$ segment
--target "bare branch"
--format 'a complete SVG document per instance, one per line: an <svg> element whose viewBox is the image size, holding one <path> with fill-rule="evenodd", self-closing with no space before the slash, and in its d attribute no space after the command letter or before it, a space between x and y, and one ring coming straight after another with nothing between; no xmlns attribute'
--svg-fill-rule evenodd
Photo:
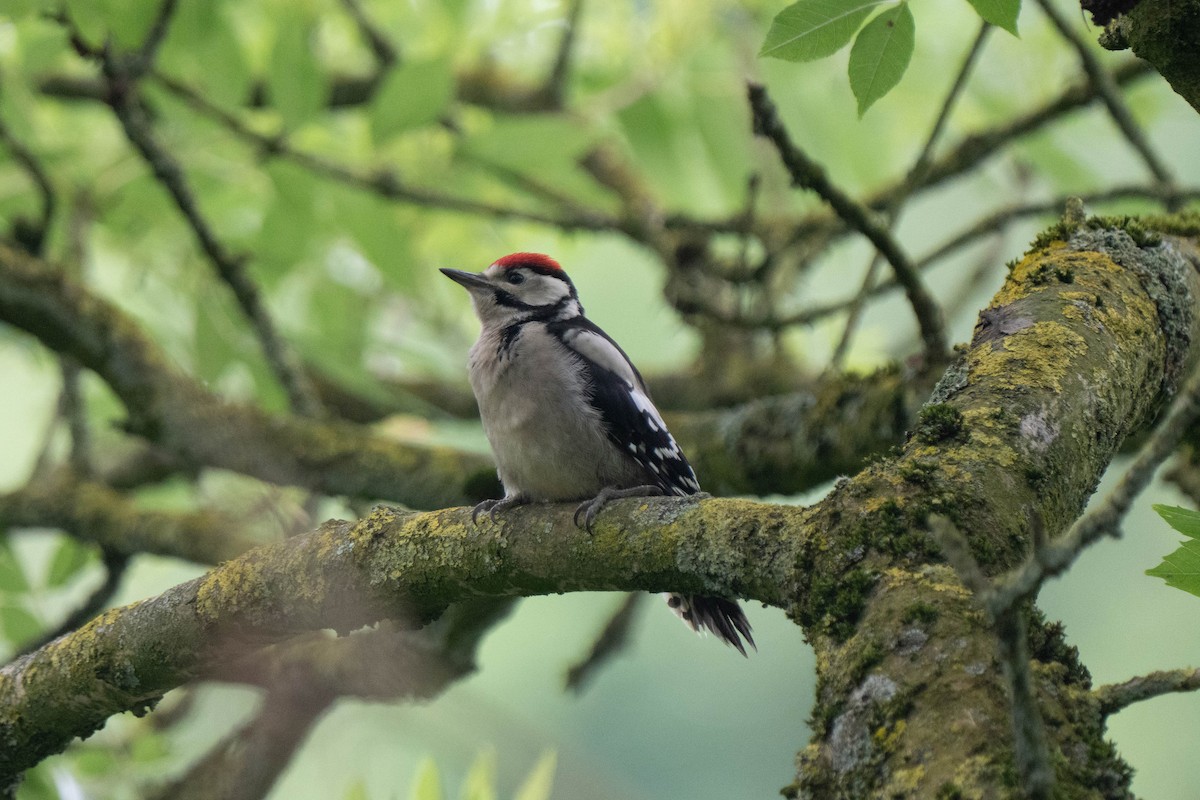
<svg viewBox="0 0 1200 800"><path fill-rule="evenodd" d="M643 605L647 594L635 592L626 594L618 608L611 616L595 640L589 653L582 659L568 669L565 679L565 688L578 694L582 692L603 666L627 647L637 612Z"/></svg>
<svg viewBox="0 0 1200 800"><path fill-rule="evenodd" d="M393 172L361 173L325 158L293 148L283 138L263 135L245 125L235 116L221 109L181 82L161 73L155 73L153 78L199 113L212 119L238 138L260 149L266 155L285 158L321 176L377 195L386 199L433 208L494 218L522 220L544 224L566 230L614 230L622 228L619 221L595 212L578 215L553 215L448 195L429 189L407 185Z"/></svg>
<svg viewBox="0 0 1200 800"><path fill-rule="evenodd" d="M343 6L354 21L361 35L365 39L375 58L378 66L378 75L382 75L386 70L399 62L399 52L393 43L365 13L359 0L340 0Z"/></svg>
<svg viewBox="0 0 1200 800"><path fill-rule="evenodd" d="M158 51L168 32L170 23L178 4L178 0L162 0L159 10L136 56L128 62L127 68L132 76L140 76L152 67Z"/></svg>
<svg viewBox="0 0 1200 800"><path fill-rule="evenodd" d="M195 235L204 253L233 293L260 342L267 360L288 396L293 409L302 415L319 417L321 409L317 395L308 381L298 358L289 345L279 334L265 306L259 288L246 273L244 259L228 252L200 210L179 164L154 137L149 120L140 104L132 78L111 55L101 60L110 86L109 101L127 137L173 200Z"/></svg>
<svg viewBox="0 0 1200 800"><path fill-rule="evenodd" d="M1110 684L1096 688L1093 693L1100 706L1102 715L1108 716L1122 710L1135 703L1155 698L1168 693L1179 692L1190 692L1200 689L1200 668L1186 668L1166 671L1158 671L1128 679L1120 683Z"/></svg>
<svg viewBox="0 0 1200 800"><path fill-rule="evenodd" d="M278 684L266 692L257 714L249 723L219 743L203 758L180 777L150 795L153 800L208 800L215 797L224 800L259 800L267 795L313 727L337 698L336 693L293 679Z"/></svg>
<svg viewBox="0 0 1200 800"><path fill-rule="evenodd" d="M920 152L907 174L906 182L913 187L920 183L927 169L935 146L976 62L992 26L985 21L973 42L943 102L930 132ZM836 370L840 369L851 343L867 298L874 286L882 258L877 250L873 255L865 273L859 290L851 301L842 333L830 359L830 368ZM893 231L902 212L907 195L898 195L884 212L888 230Z"/></svg>
<svg viewBox="0 0 1200 800"><path fill-rule="evenodd" d="M57 528L82 541L98 543L107 552L128 556L144 553L171 556L205 564L214 564L236 556L261 543L234 521L212 512L173 512L139 509L127 498L105 485L83 479L67 469L39 477L21 489L0 495L0 526L7 528Z"/></svg>
<svg viewBox="0 0 1200 800"><path fill-rule="evenodd" d="M1059 10L1051 0L1039 0L1040 7L1066 41L1076 50L1088 79L1105 105L1111 117L1129 143L1139 155L1166 193L1170 194L1175 183L1173 175L1151 146L1143 131L1134 118L1111 74L1102 64L1088 42L1072 27L1071 23ZM1169 209L1174 210L1177 203L1173 200L1167 204Z"/></svg>
<svg viewBox="0 0 1200 800"><path fill-rule="evenodd" d="M885 227L876 220L872 211L852 198L829 180L823 168L811 159L792 142L763 86L750 83L748 90L754 121L755 132L769 139L777 150L795 186L813 190L824 199L846 224L863 234L890 263L899 283L903 286L918 322L927 357L932 363L944 360L947 349L945 334L940 310L921 279L914 265Z"/></svg>
<svg viewBox="0 0 1200 800"><path fill-rule="evenodd" d="M56 195L50 177L38 158L15 137L0 118L0 143L28 175L40 198L40 213L36 222L25 226L18 225L13 232L14 238L24 247L34 254L40 254L56 209Z"/></svg>
<svg viewBox="0 0 1200 800"><path fill-rule="evenodd" d="M577 39L584 0L569 0L570 3L561 40L551 69L545 84L545 91L556 107L562 108L565 98L565 91L573 48Z"/></svg>
<svg viewBox="0 0 1200 800"><path fill-rule="evenodd" d="M1019 785L1030 800L1048 800L1053 796L1054 772L1048 752L1046 731L1038 704L1029 657L1027 624L1024 609L1010 607L994 619L999 655L1010 690L1014 744L1014 757L1019 778Z"/></svg>
<svg viewBox="0 0 1200 800"><path fill-rule="evenodd" d="M326 494L394 500L415 507L435 507L477 501L497 490L491 459L442 447L411 445L390 441L365 428L347 423L323 422L290 415L271 415L256 407L225 402L176 369L166 354L125 314L46 263L0 243L0 318L39 337L48 347L71 355L106 381L128 410L127 429L158 443L190 466L218 466L272 482L301 486Z"/></svg>

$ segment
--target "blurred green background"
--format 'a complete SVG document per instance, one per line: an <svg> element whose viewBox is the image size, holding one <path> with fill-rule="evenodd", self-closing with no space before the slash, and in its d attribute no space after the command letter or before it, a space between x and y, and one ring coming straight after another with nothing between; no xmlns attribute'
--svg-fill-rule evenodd
<svg viewBox="0 0 1200 800"><path fill-rule="evenodd" d="M773 154L752 140L743 83L750 77L768 84L795 138L852 192L868 191L903 173L919 148L979 23L968 3L913 3L918 39L911 66L898 88L859 119L845 76L847 53L802 66L755 57L768 23L784 3L658 2L588 3L583 10L568 91L570 114L506 115L448 98L452 72L481 67L520 78L542 75L557 46L567 8L560 1L368 3L364 7L403 52L402 104L324 111L325 90L333 75L370 69L370 55L336 1L181 2L158 66L235 109L255 76L267 75L278 105L247 114L258 130L288 129L292 145L364 168L387 163L415 183L498 204L525 202L530 178L583 203L609 209L613 199L581 176L574 159L596 141L619 141L667 209L707 217L734 214L743 206L747 176L757 170L787 209L815 208L813 198L788 193ZM769 798L792 779L813 696L813 659L797 628L774 609L749 608L760 650L749 659L689 633L656 600L643 606L631 646L578 697L562 691L563 673L586 651L620 597L585 594L529 599L485 641L478 672L431 703L412 706L342 700L318 726L270 797L405 799L421 762L433 758L452 797L481 753L495 752L499 797L509 797L545 751L556 752L555 798ZM186 169L214 225L233 247L253 254L250 266L283 330L308 360L358 389L415 376L465 384L465 354L477 330L463 293L435 272L438 266L479 269L509 251L553 253L571 271L590 316L618 340L645 374L676 370L696 356L699 338L662 299L663 268L653 255L617 233L565 233L546 226L391 204L258 155L161 89L148 86L163 136ZM39 156L86 223L86 281L135 316L181 366L228 396L282 408L282 399L234 305L193 246L193 239L101 104L67 103L38 94L38 77L58 71L89 75L52 19L0 9L0 116ZM1173 548L1176 538L1150 510L1150 502L1186 502L1158 485L1133 509L1123 541L1103 541L1042 595L1048 617L1061 619L1098 684L1200 661L1200 604L1142 573ZM897 231L910 253L926 252L998 205L1144 180L1144 168L1097 106L1010 145L980 169L911 202ZM169 731L127 716L34 771L20 797L127 798L174 774L254 712L256 692L213 684L196 689L192 711ZM995 31L949 124L949 141L1034 107L1079 78L1077 61L1035 8L1026 8L1019 39ZM59 363L30 338L0 326L0 492L21 486L46 443L60 455L66 439L55 427ZM1200 784L1200 764L1191 755L1200 733L1200 697L1175 695L1134 706L1111 720L1112 737L1137 772L1133 790L1151 798L1191 798ZM100 578L94 554L61 586L46 585L49 565L65 545L52 531L13 531L8 535L28 588L9 582L0 598L8 649L66 614ZM941 298L963 294L950 319L953 341L969 339L976 313L1001 284L1005 268L1049 218L1019 220L937 266L929 281ZM1184 186L1200 184L1200 122L1193 111L1153 74L1126 92L1134 113ZM297 499L244 478L214 474L157 488L141 501L171 507L244 508L256 524ZM914 351L916 330L902 297L891 295L871 305L847 363L864 371ZM836 246L793 290L797 305L839 299L857 286L871 253L860 240ZM153 595L202 571L191 565L146 555L137 559L114 603ZM843 328L836 317L783 334L784 345L807 369L820 370ZM421 440L486 449L477 424L396 418L383 426ZM9 221L37 206L26 174L10 160L0 161L0 216ZM100 438L120 416L119 405L90 375L85 394ZM145 19L151 12L136 1L110 13ZM317 518L352 513L327 500ZM50 249L62 253L68 231L57 229ZM801 503L821 497L824 486L801 497L773 499ZM1105 208L1139 212L1155 206L1131 203ZM1113 65L1128 54L1100 54ZM1075 13L1080 34L1095 37Z"/></svg>

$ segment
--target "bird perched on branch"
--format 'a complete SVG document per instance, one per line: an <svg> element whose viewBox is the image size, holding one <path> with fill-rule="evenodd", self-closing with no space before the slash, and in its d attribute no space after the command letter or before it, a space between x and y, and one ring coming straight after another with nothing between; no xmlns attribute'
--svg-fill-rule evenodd
<svg viewBox="0 0 1200 800"><path fill-rule="evenodd" d="M695 494L701 490L693 470L651 400L641 376L620 347L584 315L575 286L556 260L539 253L516 253L497 260L481 273L442 268L441 272L467 289L483 328L469 355L469 377L506 494L502 499L485 501L474 508L472 519L531 502L583 501L575 511L575 522L590 532L600 510L610 501L628 497ZM667 594L668 605L695 631L709 630L746 655L743 639L754 647L749 623L737 602L713 597Z"/></svg>

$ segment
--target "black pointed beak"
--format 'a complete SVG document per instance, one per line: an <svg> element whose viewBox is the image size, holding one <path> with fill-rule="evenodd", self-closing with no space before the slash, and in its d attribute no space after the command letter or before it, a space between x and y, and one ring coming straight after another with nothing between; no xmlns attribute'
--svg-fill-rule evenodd
<svg viewBox="0 0 1200 800"><path fill-rule="evenodd" d="M480 288L490 288L491 282L481 274L446 268L441 268L440 272L469 290Z"/></svg>

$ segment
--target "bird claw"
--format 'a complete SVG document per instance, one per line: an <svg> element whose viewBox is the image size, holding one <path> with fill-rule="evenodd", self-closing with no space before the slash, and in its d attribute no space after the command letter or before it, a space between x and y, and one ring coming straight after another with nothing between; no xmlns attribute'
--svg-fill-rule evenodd
<svg viewBox="0 0 1200 800"><path fill-rule="evenodd" d="M500 500L490 499L478 503L473 509L471 513L471 520L473 524L478 525L478 518L481 513L488 513L494 520L494 509Z"/></svg>
<svg viewBox="0 0 1200 800"><path fill-rule="evenodd" d="M635 497L660 496L664 494L661 488L653 485L646 485L620 489L613 487L605 487L593 498L582 503L576 508L573 517L574 525L583 529L589 534L593 533L593 525L597 516L611 500ZM580 514L583 514L583 525L580 524Z"/></svg>
<svg viewBox="0 0 1200 800"><path fill-rule="evenodd" d="M473 508L471 518L473 524L478 524L478 517L482 514L486 514L491 521L495 523L497 513L517 506L528 504L530 501L522 495L514 495L498 499L491 499L482 501Z"/></svg>
<svg viewBox="0 0 1200 800"><path fill-rule="evenodd" d="M603 498L603 493L595 498L581 503L576 509L573 515L573 521L576 527L584 529L590 535L593 531L593 526L595 519L599 512L607 502L607 498ZM580 523L580 514L583 514L583 524Z"/></svg>

